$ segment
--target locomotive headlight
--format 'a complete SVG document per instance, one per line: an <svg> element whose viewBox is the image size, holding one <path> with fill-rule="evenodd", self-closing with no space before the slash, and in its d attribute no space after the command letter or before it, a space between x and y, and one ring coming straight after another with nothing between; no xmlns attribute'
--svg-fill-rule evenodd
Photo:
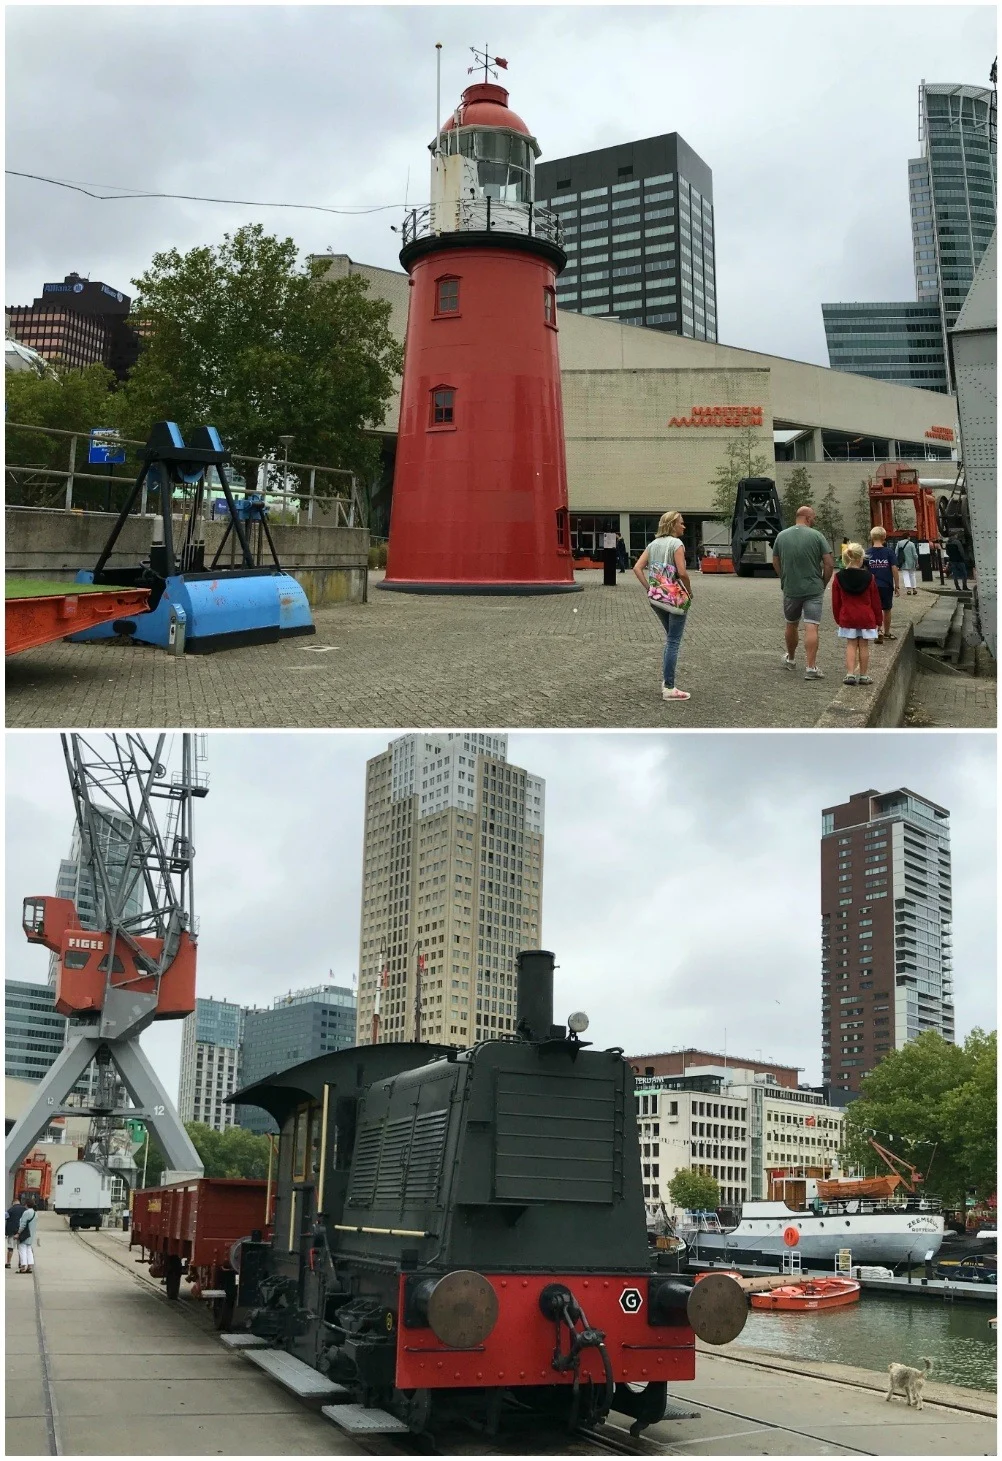
<svg viewBox="0 0 1002 1461"><path fill-rule="evenodd" d="M581 1011L571 1013L568 1020L568 1027L573 1034L579 1035L585 1032L589 1027L589 1019L586 1013Z"/></svg>

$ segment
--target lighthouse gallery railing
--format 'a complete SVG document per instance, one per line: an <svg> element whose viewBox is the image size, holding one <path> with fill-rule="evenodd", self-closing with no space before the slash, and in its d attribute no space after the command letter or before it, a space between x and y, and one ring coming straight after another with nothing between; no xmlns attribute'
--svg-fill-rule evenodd
<svg viewBox="0 0 1002 1461"><path fill-rule="evenodd" d="M470 200L442 202L411 210L404 217L402 235L404 246L441 233L466 232L516 234L540 238L558 247L562 247L563 238L558 213L531 203L505 202L488 197Z"/></svg>

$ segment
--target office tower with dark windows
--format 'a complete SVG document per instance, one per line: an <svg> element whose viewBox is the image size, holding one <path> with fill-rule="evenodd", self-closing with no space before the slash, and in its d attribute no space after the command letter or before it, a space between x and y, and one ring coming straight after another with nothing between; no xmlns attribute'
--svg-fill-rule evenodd
<svg viewBox="0 0 1002 1461"><path fill-rule="evenodd" d="M42 294L29 305L9 307L6 311L8 329L14 338L63 370L83 369L93 364L104 364L121 380L125 379L138 358L141 337L127 319L132 305L129 296L111 286L71 273L63 281L43 283Z"/></svg>
<svg viewBox="0 0 1002 1461"><path fill-rule="evenodd" d="M5 1076L38 1083L45 1076L63 1050L68 1020L54 1010L55 990L52 986L7 978L5 982Z"/></svg>
<svg viewBox="0 0 1002 1461"><path fill-rule="evenodd" d="M822 308L831 367L919 388L953 392L952 368L946 337L956 320L995 228L997 205L997 153L992 92L986 88L966 85L922 82L919 88L919 138L923 155L908 162L908 186L916 296L914 302L824 304Z"/></svg>
<svg viewBox="0 0 1002 1461"><path fill-rule="evenodd" d="M559 214L569 263L557 282L558 308L711 341L717 340L715 245L711 170L676 132L551 161L537 162L535 176L536 200Z"/></svg>
<svg viewBox="0 0 1002 1461"><path fill-rule="evenodd" d="M406 735L367 763L357 1044L414 1040L464 1047L483 1037L514 1033L516 1023L516 956L520 950L538 947L540 939L544 806L544 781L507 761L507 736L466 732Z"/></svg>
<svg viewBox="0 0 1002 1461"><path fill-rule="evenodd" d="M356 996L353 989L331 983L292 991L274 998L270 1009L244 1009L240 1067L240 1086L245 1088L274 1073L330 1052L347 1048L355 1043L356 1015ZM237 1124L259 1134L278 1130L275 1121L260 1107L241 1105L235 1108Z"/></svg>
<svg viewBox="0 0 1002 1461"><path fill-rule="evenodd" d="M931 1029L952 1043L955 1038L952 960L952 904L949 811L906 788L883 793L871 789L852 795L846 803L823 810L821 848L822 971L822 1079L833 1088L858 1093L862 1077L888 1053Z"/></svg>

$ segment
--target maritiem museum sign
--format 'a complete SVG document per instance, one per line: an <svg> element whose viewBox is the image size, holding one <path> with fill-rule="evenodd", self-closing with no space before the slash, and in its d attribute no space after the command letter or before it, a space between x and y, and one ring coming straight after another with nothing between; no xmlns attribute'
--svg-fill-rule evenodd
<svg viewBox="0 0 1002 1461"><path fill-rule="evenodd" d="M702 427L730 428L763 426L763 406L723 405L720 406L693 406L689 417L672 417L668 423L668 427L679 428Z"/></svg>

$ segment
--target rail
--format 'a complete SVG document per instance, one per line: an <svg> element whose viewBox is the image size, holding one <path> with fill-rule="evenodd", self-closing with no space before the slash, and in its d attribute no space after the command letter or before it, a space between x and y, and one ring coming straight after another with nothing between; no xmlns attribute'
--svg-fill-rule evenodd
<svg viewBox="0 0 1002 1461"><path fill-rule="evenodd" d="M125 449L126 461L119 468L90 466L86 461L90 434L7 421L5 473L6 506L37 507L53 510L115 512L122 508L142 463L147 443L127 438L116 438L115 445ZM266 498L271 522L304 525L319 524L350 527L367 527L367 504L357 476L350 470L265 456L256 457L233 453L229 482L235 497L259 492ZM212 514L215 502L225 504L215 467L209 469L205 513ZM147 492L144 485L139 508L140 515L147 516Z"/></svg>
<svg viewBox="0 0 1002 1461"><path fill-rule="evenodd" d="M419 209L414 209L405 215L402 230L404 246L444 233L466 232L514 234L542 239L558 248L562 248L563 238L558 213L533 203L505 202L488 198L434 203Z"/></svg>

